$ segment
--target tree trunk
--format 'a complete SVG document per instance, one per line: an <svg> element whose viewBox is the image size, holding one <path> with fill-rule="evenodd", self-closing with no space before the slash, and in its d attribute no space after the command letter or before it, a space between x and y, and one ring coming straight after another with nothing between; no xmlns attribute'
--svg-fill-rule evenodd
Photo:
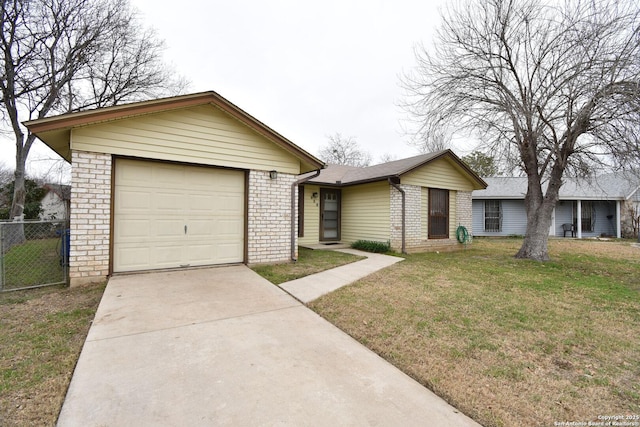
<svg viewBox="0 0 640 427"><path fill-rule="evenodd" d="M548 240L551 223L551 215L554 206L545 201L539 206L527 207L527 231L522 246L516 255L516 258L530 259L540 261L547 261L550 259L548 251Z"/></svg>
<svg viewBox="0 0 640 427"><path fill-rule="evenodd" d="M25 176L25 163L20 161L16 155L17 158L14 176L14 188L13 199L10 214L10 219L15 220L23 220L24 206L26 199Z"/></svg>
<svg viewBox="0 0 640 427"><path fill-rule="evenodd" d="M26 200L26 188L25 184L26 174L26 161L28 153L35 137L30 134L23 145L22 141L23 135L21 134L17 136L16 151L16 163L14 177L14 191L10 214L10 219L17 221L24 221L24 208ZM10 246L24 243L26 239L24 231L24 225L20 224L18 227L12 228L12 232L10 236Z"/></svg>
<svg viewBox="0 0 640 427"><path fill-rule="evenodd" d="M546 194L542 191L541 178L538 170L536 157L531 149L530 156L523 156L525 166L529 166L528 181L527 193L524 200L527 218L527 230L521 249L516 253L516 258L532 259L538 261L546 261L550 259L548 251L548 241L553 211L559 197L559 190L561 186L561 178L564 170L563 163L556 162L549 176Z"/></svg>

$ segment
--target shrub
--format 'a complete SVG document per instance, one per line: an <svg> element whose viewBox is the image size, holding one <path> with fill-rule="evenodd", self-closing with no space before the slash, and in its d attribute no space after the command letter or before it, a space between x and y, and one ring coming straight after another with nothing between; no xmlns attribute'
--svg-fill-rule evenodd
<svg viewBox="0 0 640 427"><path fill-rule="evenodd" d="M358 240L351 244L352 248L375 253L384 253L390 251L390 241L384 242L373 241L365 240Z"/></svg>

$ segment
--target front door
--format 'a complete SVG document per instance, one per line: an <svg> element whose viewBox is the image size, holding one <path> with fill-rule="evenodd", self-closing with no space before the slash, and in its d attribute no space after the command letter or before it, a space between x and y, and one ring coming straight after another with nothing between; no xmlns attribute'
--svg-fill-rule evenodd
<svg viewBox="0 0 640 427"><path fill-rule="evenodd" d="M340 241L340 199L341 193L339 189L320 189L321 202L320 211L320 241Z"/></svg>

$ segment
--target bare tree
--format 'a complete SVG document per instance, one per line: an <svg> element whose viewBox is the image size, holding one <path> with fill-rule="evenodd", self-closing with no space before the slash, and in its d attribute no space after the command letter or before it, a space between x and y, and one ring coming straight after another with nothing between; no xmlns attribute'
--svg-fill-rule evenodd
<svg viewBox="0 0 640 427"><path fill-rule="evenodd" d="M381 154L377 163L378 164L386 163L397 160L397 155L390 153L387 153L389 152Z"/></svg>
<svg viewBox="0 0 640 427"><path fill-rule="evenodd" d="M16 149L15 188L10 218L21 217L24 209L25 191L25 164L36 137L21 125L22 121L42 118L53 113L61 113L112 105L182 91L185 83L172 77L169 70L161 62L162 43L152 31L142 28L135 13L126 0L3 0L0 19L1 32L0 39L0 88L2 96L1 110L3 121L11 126L15 140Z"/></svg>
<svg viewBox="0 0 640 427"><path fill-rule="evenodd" d="M13 180L13 176L14 174L13 170L3 163L0 163L0 187L8 184Z"/></svg>
<svg viewBox="0 0 640 427"><path fill-rule="evenodd" d="M631 167L638 164L640 153L638 126L640 122L640 23L638 3L628 0L571 0L553 4L539 0L488 0L484 2L469 1L445 14L432 52L423 47L416 50L418 63L416 72L404 78L404 83L411 96L407 102L409 109L421 119L424 132L443 125L476 132L485 144L485 149L519 165L528 178L528 189L525 199L527 215L527 233L517 257L539 260L549 260L547 245L551 218L565 174L584 175L597 166ZM546 192L542 185L546 180Z"/></svg>
<svg viewBox="0 0 640 427"><path fill-rule="evenodd" d="M372 160L371 154L362 150L354 137L344 138L340 133L330 136L328 144L322 147L319 152L319 157L326 162L330 164L347 165L360 167L369 166Z"/></svg>
<svg viewBox="0 0 640 427"><path fill-rule="evenodd" d="M451 133L441 128L434 127L434 128L428 130L423 127L424 132L419 135L419 140L412 145L417 145L420 150L425 153L430 153L450 149L451 147Z"/></svg>

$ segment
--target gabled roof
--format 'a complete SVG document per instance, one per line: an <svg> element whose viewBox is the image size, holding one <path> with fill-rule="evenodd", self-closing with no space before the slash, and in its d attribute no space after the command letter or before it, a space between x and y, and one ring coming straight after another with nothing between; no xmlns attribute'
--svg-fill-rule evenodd
<svg viewBox="0 0 640 427"><path fill-rule="evenodd" d="M61 200L71 200L71 186L62 184L46 184L42 187L49 192L56 194Z"/></svg>
<svg viewBox="0 0 640 427"><path fill-rule="evenodd" d="M71 158L69 143L71 129L78 127L161 112L186 108L208 104L215 106L241 122L253 130L292 154L311 169L318 169L324 167L324 163L266 125L244 111L214 91L198 93L152 100L72 113L24 122L25 126L48 146L69 162Z"/></svg>
<svg viewBox="0 0 640 427"><path fill-rule="evenodd" d="M340 165L328 165L326 169L322 170L319 176L308 181L308 183L341 186L352 185L385 180L391 177L398 177L439 159L446 158L452 161L469 176L469 178L479 186L486 187L485 181L481 178L472 170L450 150L443 150L437 152L425 154L366 167L359 167Z"/></svg>
<svg viewBox="0 0 640 427"><path fill-rule="evenodd" d="M600 175L595 177L578 179L576 178L566 179L561 187L559 196L561 200L629 200L637 194L640 187L640 178L632 173L619 172ZM489 184L485 190L474 190L471 196L475 199L523 199L527 191L527 177L488 177L484 180ZM546 191L546 184L543 184L543 190Z"/></svg>

